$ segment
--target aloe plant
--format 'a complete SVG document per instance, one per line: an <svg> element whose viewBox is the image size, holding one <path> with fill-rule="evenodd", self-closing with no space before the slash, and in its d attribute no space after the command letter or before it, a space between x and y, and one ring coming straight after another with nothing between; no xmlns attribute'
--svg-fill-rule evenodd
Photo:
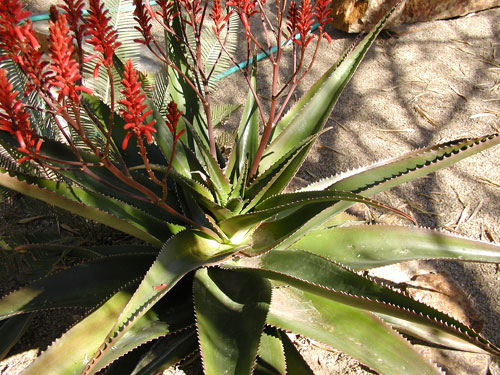
<svg viewBox="0 0 500 375"><path fill-rule="evenodd" d="M87 315L41 353L23 374L95 374L111 365L107 373L153 374L186 359L200 355L204 374L313 374L285 332L302 334L347 353L381 374L437 374L441 371L418 354L402 334L435 345L498 356L500 349L464 323L356 272L412 259L433 258L500 263L500 246L427 229L354 223L344 211L357 202L393 211L412 221L409 215L371 199L373 195L446 166L500 143L500 134L450 142L417 150L379 163L318 181L296 192L284 192L319 135L338 98L388 17L341 57L286 114L282 115L297 85L309 71L321 40L330 38L322 31L328 20L328 1L290 3L286 17L286 1L277 2L275 19L266 14L261 0L228 1L224 10L219 2L159 1L157 10L148 2L110 1L106 5L121 11L110 14L98 0L91 0L88 16L82 15L83 1L64 0L65 15L51 10L49 58L44 58L29 21L17 0L0 3L0 102L1 186L43 201L143 240L145 245L90 246L25 245L24 250L46 247L62 253L75 252L84 262L46 276L4 296L0 301L0 318L7 319L0 329L9 342L2 350L3 356L28 326L31 314L40 310L73 307L87 308ZM257 64L239 67L250 89L229 158L224 158L218 149L213 128L236 106L215 107L210 101L221 71L233 60L236 23L242 23L249 61L255 45L274 63L268 113L257 93ZM143 44L164 64L154 77L138 73L130 56ZM293 68L283 86L279 87L280 63L287 42L292 42ZM158 21L165 30L164 46L151 35L151 22ZM253 32L252 22L260 18L268 35L262 40ZM136 19L138 36L122 27L132 18ZM317 43L310 62L303 51ZM311 34L313 19L319 23L319 35Z"/></svg>

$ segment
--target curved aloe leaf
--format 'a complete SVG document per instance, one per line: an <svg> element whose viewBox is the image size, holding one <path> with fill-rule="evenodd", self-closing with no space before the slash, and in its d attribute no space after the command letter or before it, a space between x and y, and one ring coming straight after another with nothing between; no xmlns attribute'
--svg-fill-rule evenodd
<svg viewBox="0 0 500 375"><path fill-rule="evenodd" d="M436 258L483 262L491 262L500 263L500 245L481 241L477 241L438 231L424 228L383 225L354 225L345 227L318 229L307 234L291 246L291 248L305 250L339 262L355 270L362 270L410 260Z"/></svg>
<svg viewBox="0 0 500 375"><path fill-rule="evenodd" d="M322 342L350 355L381 374L433 375L442 374L437 368L426 361L415 351L409 343L379 319L367 312L306 292L291 288L274 290L270 311L267 319L268 323L285 330L298 333Z"/></svg>
<svg viewBox="0 0 500 375"><path fill-rule="evenodd" d="M275 328L268 326L262 336L259 351L259 355L255 373L261 375L314 375L313 372L292 342L291 342L286 333Z"/></svg>
<svg viewBox="0 0 500 375"><path fill-rule="evenodd" d="M111 298L98 309L91 314L64 334L61 338L57 340L30 365L23 373L23 375L37 375L45 373L47 369L51 369L52 373L57 374L80 374L93 353L97 349L130 297L129 293L125 291L120 291Z"/></svg>
<svg viewBox="0 0 500 375"><path fill-rule="evenodd" d="M186 230L174 236L165 243L161 251L127 305L123 310L98 351L94 355L83 374L93 373L100 357L112 348L114 342L120 339L135 323L141 317L156 303L187 273L203 265L220 261L227 257L232 253L239 250L233 246L220 243L195 230Z"/></svg>
<svg viewBox="0 0 500 375"><path fill-rule="evenodd" d="M347 84L366 53L386 22L392 11L377 24L377 25L359 44L351 53L346 56L338 63L332 66L295 105L285 117L277 124L276 133L283 129L272 141L265 151L259 167L259 175L269 168L297 143L306 138L319 132L322 128L344 88Z"/></svg>
<svg viewBox="0 0 500 375"><path fill-rule="evenodd" d="M2 337L2 341L0 343L0 361L2 361L8 353L13 346L17 343L24 333L28 328L33 318L33 314L22 314L24 315L15 316L11 317L0 326L0 337Z"/></svg>
<svg viewBox="0 0 500 375"><path fill-rule="evenodd" d="M173 296L177 301L167 298L167 301L162 301L163 308L156 308L156 306L140 317L134 325L118 340L114 342L111 350L104 351L103 355L98 358L93 367L94 372L107 367L116 360L142 345L166 335L170 335L178 331L188 329L193 325L192 306L191 300L187 298L183 304L178 302L178 296ZM175 304L176 308L167 310L167 315L163 311Z"/></svg>
<svg viewBox="0 0 500 375"><path fill-rule="evenodd" d="M312 292L327 298L355 307L426 325L429 328L445 332L449 337L453 336L458 348L465 344L481 353L487 352L499 356L500 350L485 339L472 329L445 314L419 302L413 300L404 294L385 287L346 268L326 259L313 254L301 251L281 251L273 250L264 255L258 260L240 260L241 267L247 262L251 267L262 270L261 276L283 282L308 292ZM228 266L233 265L232 261Z"/></svg>
<svg viewBox="0 0 500 375"><path fill-rule="evenodd" d="M161 338L153 346L144 356L130 375L147 375L157 373L170 367L181 361L198 350L198 341L195 328L194 327L184 331Z"/></svg>
<svg viewBox="0 0 500 375"><path fill-rule="evenodd" d="M259 374L286 375L287 365L283 346L279 332L277 329L268 327L263 331L260 341L257 363L259 370L260 368Z"/></svg>
<svg viewBox="0 0 500 375"><path fill-rule="evenodd" d="M143 275L154 258L150 255L124 255L97 259L56 273L26 286L7 295L0 300L0 320L17 314L64 307L84 307L91 308L120 288Z"/></svg>
<svg viewBox="0 0 500 375"><path fill-rule="evenodd" d="M229 180L223 172L217 160L214 159L207 148L203 144L199 136L196 132L193 132L193 137L198 147L199 153L204 160L209 181L212 186L214 192L217 196L220 204L224 205L227 201L231 190L231 186Z"/></svg>
<svg viewBox="0 0 500 375"><path fill-rule="evenodd" d="M364 168L360 171L349 172L344 175L323 180L317 184L313 184L300 191L333 190L340 187L351 188L364 196L369 196L434 171L458 161L465 157L470 156L500 143L500 135L496 134L469 140L458 141L431 147L404 155L388 162L382 162L373 166ZM324 204L313 205L304 207L295 211L294 214L304 218L299 222L304 224L295 224L285 219L266 224L260 227L256 233L258 237L265 239L270 244L266 248L270 248L279 244L283 248L289 247L295 242L312 230L319 227L336 215L351 206L351 202L344 201L331 206ZM260 250L258 245L256 251Z"/></svg>
<svg viewBox="0 0 500 375"><path fill-rule="evenodd" d="M233 185L243 173L245 168L245 164L249 165L253 162L253 158L256 153L258 146L258 133L259 129L258 122L258 113L255 98L250 89L249 90L245 105L238 129L238 133L234 143L226 170L226 176L232 181ZM255 91L257 87L257 73L256 64L254 64L252 70L250 82Z"/></svg>
<svg viewBox="0 0 500 375"><path fill-rule="evenodd" d="M8 180L4 173L0 177L0 184L5 185L10 182L10 188L20 192L19 188L32 190L32 197L57 206L84 217L89 218L142 239L159 246L173 234L183 230L183 226L162 221L138 208L106 196L74 186L70 186L63 182L58 182L30 176L18 174Z"/></svg>
<svg viewBox="0 0 500 375"><path fill-rule="evenodd" d="M366 196L370 196L377 193L445 167L449 166L467 157L499 144L500 140L500 134L492 134L486 136L470 139L457 140L406 153L398 157L345 173L322 180L303 189L304 191L311 190L346 190L359 193Z"/></svg>
<svg viewBox="0 0 500 375"><path fill-rule="evenodd" d="M295 346L288 337L284 331L278 331L281 338L286 359L287 369L287 375L314 375L312 370L299 352Z"/></svg>
<svg viewBox="0 0 500 375"><path fill-rule="evenodd" d="M253 369L260 339L271 298L271 287L269 281L253 275L244 275L231 271L212 268L202 268L196 272L194 284L194 296L196 316L203 365L206 375L217 375L225 373L238 374L251 374Z"/></svg>
<svg viewBox="0 0 500 375"><path fill-rule="evenodd" d="M316 206L321 203L327 203L331 205L339 201L356 202L360 202L375 206L382 207L395 211L410 219L410 217L400 211L389 207L370 199L352 193L339 191L331 192L327 191L323 192L319 191L296 193L285 194L274 196L266 200L257 206L258 210L247 214L238 215L221 222L219 227L230 237L244 235L255 225L273 216L295 208L311 205ZM293 230L294 229L290 229L290 234Z"/></svg>
<svg viewBox="0 0 500 375"><path fill-rule="evenodd" d="M281 193L291 180L302 163L309 150L309 146L313 144L317 138L316 134L302 141L297 144L272 166L267 171L260 175L248 186L244 194L244 198L251 201L246 206L243 212L247 212L253 208L263 200L274 195Z"/></svg>

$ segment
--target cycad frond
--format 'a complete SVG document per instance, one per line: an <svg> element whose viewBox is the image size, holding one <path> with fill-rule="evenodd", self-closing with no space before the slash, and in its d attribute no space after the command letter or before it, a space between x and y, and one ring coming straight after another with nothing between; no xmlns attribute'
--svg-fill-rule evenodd
<svg viewBox="0 0 500 375"><path fill-rule="evenodd" d="M131 25L135 24L133 12L134 12L133 0L104 0L104 7L109 10L108 16L110 17L109 23L117 33L118 37L117 42L122 43L115 51L116 56L123 62L129 59L135 64L139 61L141 52L142 45L133 41L140 38L141 34ZM86 78L86 85L107 104L111 105L111 95L110 91L111 87L108 75L105 69L100 68L96 78L93 77L95 67L98 62L94 59L85 65L84 70ZM121 78L114 68L112 69L114 89L115 102L120 99L120 95L119 90L123 88L120 82Z"/></svg>
<svg viewBox="0 0 500 375"><path fill-rule="evenodd" d="M164 66L161 70L156 73L154 79L154 86L151 95L154 104L160 113L165 114L166 109L169 101L170 101L169 86L168 73L167 66Z"/></svg>
<svg viewBox="0 0 500 375"><path fill-rule="evenodd" d="M49 138L56 138L58 132L56 127L53 124L51 116L44 112L45 107L45 103L35 91L31 91L28 95L22 96L26 89L27 80L23 73L16 63L11 59L5 56L5 52L0 52L0 57L4 58L0 60L0 68L6 71L7 78L12 85L14 91L20 92L21 99L27 110L30 113L32 122L37 124L36 131L42 136Z"/></svg>
<svg viewBox="0 0 500 375"><path fill-rule="evenodd" d="M219 41L211 28L204 33L202 43L202 55L205 72L209 73L212 72L210 77L209 84L211 90L214 91L217 86L221 76L228 68L232 66L232 62L227 53L233 55L236 50L237 45L238 17L236 13L233 13L230 17L227 26L220 33L220 39L224 44L224 48L227 52L224 51Z"/></svg>

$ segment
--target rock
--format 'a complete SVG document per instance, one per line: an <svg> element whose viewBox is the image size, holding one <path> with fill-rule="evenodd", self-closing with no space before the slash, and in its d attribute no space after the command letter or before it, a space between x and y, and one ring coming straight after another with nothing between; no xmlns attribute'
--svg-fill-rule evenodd
<svg viewBox="0 0 500 375"><path fill-rule="evenodd" d="M466 15L474 12L494 7L500 6L500 0L405 0L396 10L389 21L387 27L391 27L403 24L449 18ZM333 19L332 24L335 28L351 33L358 32L368 32L378 21L398 1L394 0L339 0L332 2L332 15Z"/></svg>

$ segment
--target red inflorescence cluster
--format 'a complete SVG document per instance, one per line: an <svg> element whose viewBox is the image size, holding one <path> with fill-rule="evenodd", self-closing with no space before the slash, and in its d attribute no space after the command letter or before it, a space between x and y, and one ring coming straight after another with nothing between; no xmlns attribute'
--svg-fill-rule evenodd
<svg viewBox="0 0 500 375"><path fill-rule="evenodd" d="M180 13L176 7L174 1L168 0L158 0L157 3L159 6L161 10L155 13L166 23L164 24L170 24L172 20L180 14ZM146 0L145 5L148 6L149 4L149 0Z"/></svg>
<svg viewBox="0 0 500 375"><path fill-rule="evenodd" d="M25 111L21 100L17 98L18 92L13 90L13 87L8 80L4 70L0 68L0 130L6 131L15 136L19 143L18 151L28 155L19 159L18 163L31 159L39 152L42 141L30 127L29 114Z"/></svg>
<svg viewBox="0 0 500 375"><path fill-rule="evenodd" d="M134 40L135 42L147 45L151 43L153 39L151 32L152 25L151 22L151 17L149 13L142 0L134 0L134 7L135 5L134 14L134 19L139 25L134 27L142 34L143 39L138 39Z"/></svg>
<svg viewBox="0 0 500 375"><path fill-rule="evenodd" d="M23 10L21 5L18 0L3 0L0 4L0 49L5 51L5 57L11 58L23 71L28 79L27 92L36 89L43 89L48 73L43 71L47 63L41 60L42 54L39 43L36 37L35 32L30 21L24 19L31 14Z"/></svg>
<svg viewBox="0 0 500 375"><path fill-rule="evenodd" d="M126 150L130 137L134 134L141 142L144 136L149 144L152 142L152 133L157 132L153 127L157 121L154 120L145 125L143 123L146 117L150 115L153 111L150 109L143 113L143 112L147 107L147 105L142 103L145 101L145 96L141 91L141 85L139 81L139 76L137 72L134 68L131 60L128 60L125 66L124 77L121 82L125 88L120 91L124 96L124 99L117 102L125 107L119 111L126 122L124 129L129 131L124 138L122 145L122 149Z"/></svg>
<svg viewBox="0 0 500 375"><path fill-rule="evenodd" d="M310 42L314 39L314 35L310 33L312 26L314 22L313 15L313 8L311 4L310 0L303 0L299 8L295 5L293 6L294 14L290 17L289 15L289 22L287 27L290 32L291 29L293 34L298 33L300 38L293 38L294 42L303 47L307 47ZM290 6L291 7L294 2L292 2Z"/></svg>
<svg viewBox="0 0 500 375"><path fill-rule="evenodd" d="M166 124L175 141L179 139L185 131L183 128L180 132L177 132L177 128L178 122L182 114L182 112L178 110L177 105L174 101L170 101L167 107Z"/></svg>
<svg viewBox="0 0 500 375"><path fill-rule="evenodd" d="M288 15L287 29L294 42L303 47L307 47L314 37L314 35L310 33L314 22L315 17L322 34L318 37L324 37L330 43L332 38L326 33L322 32L325 25L330 22L332 18L330 16L331 9L330 8L331 0L316 0L313 7L310 0L303 0L299 8L296 2L292 1L289 6ZM294 37L298 33L298 38Z"/></svg>
<svg viewBox="0 0 500 375"><path fill-rule="evenodd" d="M98 70L101 64L107 67L113 66L113 55L115 51L120 45L121 43L117 42L118 34L109 23L110 19L107 15L109 11L104 9L104 5L98 0L89 0L89 10L87 18L87 34L91 37L86 41L93 46L95 51L102 55L96 54L88 57L85 61L88 61L94 58L99 58L99 61L96 65L94 72L95 78L98 74Z"/></svg>
<svg viewBox="0 0 500 375"><path fill-rule="evenodd" d="M250 18L259 11L259 0L229 0L226 2L226 6L235 8L238 14L245 29L247 38L250 34ZM261 5L265 5L265 0L260 0Z"/></svg>
<svg viewBox="0 0 500 375"><path fill-rule="evenodd" d="M225 28L229 19L232 13L232 11L227 12L227 14L224 14L221 4L220 0L214 0L211 13L210 16L214 22L213 30L216 35L219 36L221 31Z"/></svg>
<svg viewBox="0 0 500 375"><path fill-rule="evenodd" d="M74 103L79 103L79 92L93 93L90 89L77 84L81 78L79 71L79 65L72 57L74 51L73 38L69 33L69 28L67 23L66 14L58 14L55 22L51 21L49 24L50 38L50 57L53 63L49 67L56 73L48 79L49 88L56 87L59 89L58 100L61 104L65 98L69 98Z"/></svg>
<svg viewBox="0 0 500 375"><path fill-rule="evenodd" d="M85 32L85 24L80 22L80 17L81 19L83 9L85 5L83 0L63 0L64 4L59 6L66 14L67 20L70 28L73 32L77 40L82 40Z"/></svg>

